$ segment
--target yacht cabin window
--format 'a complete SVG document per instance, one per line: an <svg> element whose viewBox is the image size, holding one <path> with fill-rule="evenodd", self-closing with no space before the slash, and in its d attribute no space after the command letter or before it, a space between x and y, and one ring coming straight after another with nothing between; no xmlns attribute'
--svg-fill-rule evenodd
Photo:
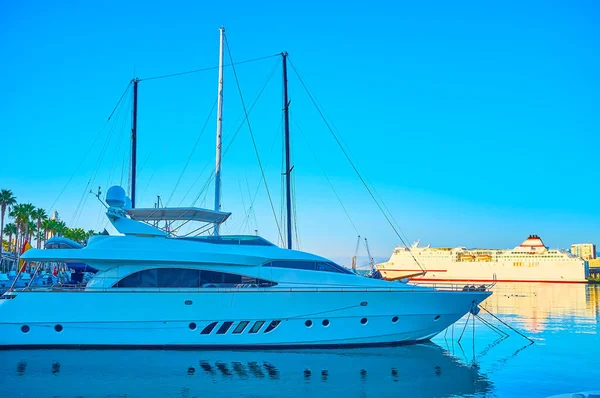
<svg viewBox="0 0 600 398"><path fill-rule="evenodd" d="M251 235L210 235L206 236L186 237L176 238L180 239L201 242L215 244L236 245L253 246L275 246L274 244L259 236Z"/></svg>
<svg viewBox="0 0 600 398"><path fill-rule="evenodd" d="M139 271L131 274L123 278L112 286L116 288L188 288L211 287L268 287L276 285L276 283L252 277L229 273L215 271L179 268L155 268Z"/></svg>
<svg viewBox="0 0 600 398"><path fill-rule="evenodd" d="M305 270L327 272L343 273L348 274L353 274L351 271L343 267L332 262L314 261L290 260L277 260L266 263L262 265L268 267L284 268Z"/></svg>

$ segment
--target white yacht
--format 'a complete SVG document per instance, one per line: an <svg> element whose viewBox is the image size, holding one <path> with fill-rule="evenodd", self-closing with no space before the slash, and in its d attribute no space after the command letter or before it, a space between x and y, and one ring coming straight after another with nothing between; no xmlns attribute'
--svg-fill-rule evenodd
<svg viewBox="0 0 600 398"><path fill-rule="evenodd" d="M388 345L428 340L471 311L491 294L485 287L445 290L362 277L324 258L304 252L280 248L258 236L217 236L175 237L150 224L159 219L192 220L209 223L222 223L231 213L195 208L172 209L166 208L127 208L124 189L114 186L107 192L108 218L120 234L93 236L85 248L30 250L21 257L27 261L40 263L50 262L83 263L99 270L85 286L72 288L62 286L10 289L0 299L0 347L5 348L65 347L132 348L261 348Z"/></svg>

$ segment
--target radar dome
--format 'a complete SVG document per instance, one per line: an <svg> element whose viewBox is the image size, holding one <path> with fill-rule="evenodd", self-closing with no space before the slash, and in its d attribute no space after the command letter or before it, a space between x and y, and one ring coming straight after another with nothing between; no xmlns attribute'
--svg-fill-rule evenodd
<svg viewBox="0 0 600 398"><path fill-rule="evenodd" d="M126 210L132 209L132 203L131 199L127 196L125 196L125 202L123 208Z"/></svg>
<svg viewBox="0 0 600 398"><path fill-rule="evenodd" d="M120 207L120 208L124 206L126 202L126 195L125 191L122 187L118 186L113 186L108 189L106 196L106 200L107 204L111 207Z"/></svg>

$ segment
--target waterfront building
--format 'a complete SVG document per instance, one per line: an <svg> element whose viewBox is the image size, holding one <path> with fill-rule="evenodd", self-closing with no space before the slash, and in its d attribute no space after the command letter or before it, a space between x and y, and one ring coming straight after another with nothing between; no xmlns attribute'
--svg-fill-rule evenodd
<svg viewBox="0 0 600 398"><path fill-rule="evenodd" d="M573 244L571 247L571 252L572 254L585 260L591 260L596 258L596 245L591 243L585 243L581 244Z"/></svg>

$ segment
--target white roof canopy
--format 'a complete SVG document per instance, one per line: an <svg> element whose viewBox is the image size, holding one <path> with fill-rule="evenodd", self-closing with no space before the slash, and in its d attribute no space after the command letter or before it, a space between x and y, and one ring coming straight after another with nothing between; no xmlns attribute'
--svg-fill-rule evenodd
<svg viewBox="0 0 600 398"><path fill-rule="evenodd" d="M171 220L174 221L196 221L221 224L232 214L230 213L192 207L186 208L141 208L127 209L126 212L133 220L148 221Z"/></svg>

